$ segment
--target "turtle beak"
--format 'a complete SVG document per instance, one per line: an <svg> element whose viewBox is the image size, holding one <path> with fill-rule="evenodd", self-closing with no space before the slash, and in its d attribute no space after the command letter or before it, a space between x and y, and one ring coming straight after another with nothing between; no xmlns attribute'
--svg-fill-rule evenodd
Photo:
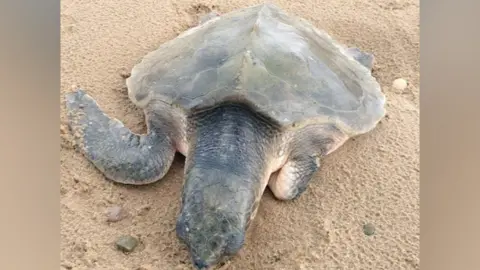
<svg viewBox="0 0 480 270"><path fill-rule="evenodd" d="M193 264L196 270L208 270L209 267L207 263L201 259L194 259L193 262Z"/></svg>

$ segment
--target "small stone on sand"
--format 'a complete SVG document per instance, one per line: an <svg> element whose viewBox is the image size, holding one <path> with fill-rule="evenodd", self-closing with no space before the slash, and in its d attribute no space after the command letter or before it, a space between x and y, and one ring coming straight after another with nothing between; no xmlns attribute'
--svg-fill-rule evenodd
<svg viewBox="0 0 480 270"><path fill-rule="evenodd" d="M129 72L121 72L120 75L122 78L126 79L130 77L131 75L131 73Z"/></svg>
<svg viewBox="0 0 480 270"><path fill-rule="evenodd" d="M125 68L123 68L119 70L119 73L122 78L126 79L130 77L131 75L131 73Z"/></svg>
<svg viewBox="0 0 480 270"><path fill-rule="evenodd" d="M397 90L404 90L407 86L407 81L405 79L401 78L394 80L392 86Z"/></svg>
<svg viewBox="0 0 480 270"><path fill-rule="evenodd" d="M127 216L127 212L120 206L116 205L107 209L106 214L107 212L107 221L110 222L115 222L119 221L123 219Z"/></svg>
<svg viewBox="0 0 480 270"><path fill-rule="evenodd" d="M119 237L115 243L115 244L117 248L118 249L125 252L129 252L133 251L138 244L138 240L137 239L133 237L128 235L124 235L124 236Z"/></svg>
<svg viewBox="0 0 480 270"><path fill-rule="evenodd" d="M365 235L370 236L374 234L375 232L375 228L373 224L368 223L363 226L363 230Z"/></svg>

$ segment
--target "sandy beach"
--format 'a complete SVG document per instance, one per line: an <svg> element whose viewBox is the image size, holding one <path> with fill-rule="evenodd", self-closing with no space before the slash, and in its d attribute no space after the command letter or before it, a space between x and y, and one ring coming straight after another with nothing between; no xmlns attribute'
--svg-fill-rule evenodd
<svg viewBox="0 0 480 270"><path fill-rule="evenodd" d="M271 1L291 14L303 17L341 42L374 54L376 59L373 74L381 85L387 99L387 115L373 131L348 142L324 159L322 167L305 192L298 200L288 202L276 200L268 188L264 194L256 217L248 233L245 245L237 256L218 269L244 270L253 269L301 270L306 269L389 269L419 269L420 221L419 170L419 70L419 0L312 0L297 2L285 1ZM93 97L107 114L118 119L134 132L143 134L146 130L143 113L132 104L128 98L123 74L127 72L147 53L196 24L199 17L213 9L223 13L260 3L254 0L206 1L180 0L176 1L90 0L62 0L61 5L61 148L60 155L61 177L61 269L86 270L154 270L193 269L186 248L175 236L175 222L179 211L184 158L178 154L167 176L157 183L146 186L128 186L115 184L108 180L81 154L72 148L72 139L68 133L64 95L76 87L82 87ZM123 234L137 237L140 242L133 252L127 254L115 249L114 241ZM107 222L105 211L114 204L123 207L129 215L117 222ZM403 90L396 90L391 83L398 78L405 78L409 85ZM375 233L369 236L364 233L364 224L373 224Z"/></svg>

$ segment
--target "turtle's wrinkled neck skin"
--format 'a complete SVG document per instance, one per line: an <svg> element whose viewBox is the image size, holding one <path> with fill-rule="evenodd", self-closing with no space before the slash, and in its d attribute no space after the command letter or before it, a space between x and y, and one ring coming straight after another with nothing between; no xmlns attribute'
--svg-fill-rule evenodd
<svg viewBox="0 0 480 270"><path fill-rule="evenodd" d="M187 158L181 212L177 222L177 234L188 246L194 265L199 269L206 269L228 256L234 255L243 245L245 234L252 216L258 206L258 202L264 190L270 174L268 158L272 158L271 149L277 129L246 107L232 104L226 104L211 110L202 112L190 118L191 127L189 152Z"/></svg>

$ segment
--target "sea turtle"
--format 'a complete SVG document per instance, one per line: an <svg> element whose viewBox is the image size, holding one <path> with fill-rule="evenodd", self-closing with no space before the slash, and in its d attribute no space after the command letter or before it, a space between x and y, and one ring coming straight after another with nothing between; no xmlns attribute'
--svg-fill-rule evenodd
<svg viewBox="0 0 480 270"><path fill-rule="evenodd" d="M378 83L371 73L373 56L356 48L349 48L336 42L327 34L303 19L289 15L277 6L268 3L241 9L212 18L191 28L147 55L134 66L126 82L130 100L144 111L148 130L146 135L134 134L118 120L108 116L84 90L79 89L66 95L66 103L70 126L80 150L107 178L119 183L138 185L148 184L162 179L169 169L177 151L186 157L181 208L176 224L177 236L187 245L195 269L206 269L237 253L243 245L246 231L255 215L263 192L268 185L276 198L283 200L295 199L306 190L308 183L320 166L320 159L340 147L348 138L368 132L373 129L385 114L385 98Z"/></svg>

